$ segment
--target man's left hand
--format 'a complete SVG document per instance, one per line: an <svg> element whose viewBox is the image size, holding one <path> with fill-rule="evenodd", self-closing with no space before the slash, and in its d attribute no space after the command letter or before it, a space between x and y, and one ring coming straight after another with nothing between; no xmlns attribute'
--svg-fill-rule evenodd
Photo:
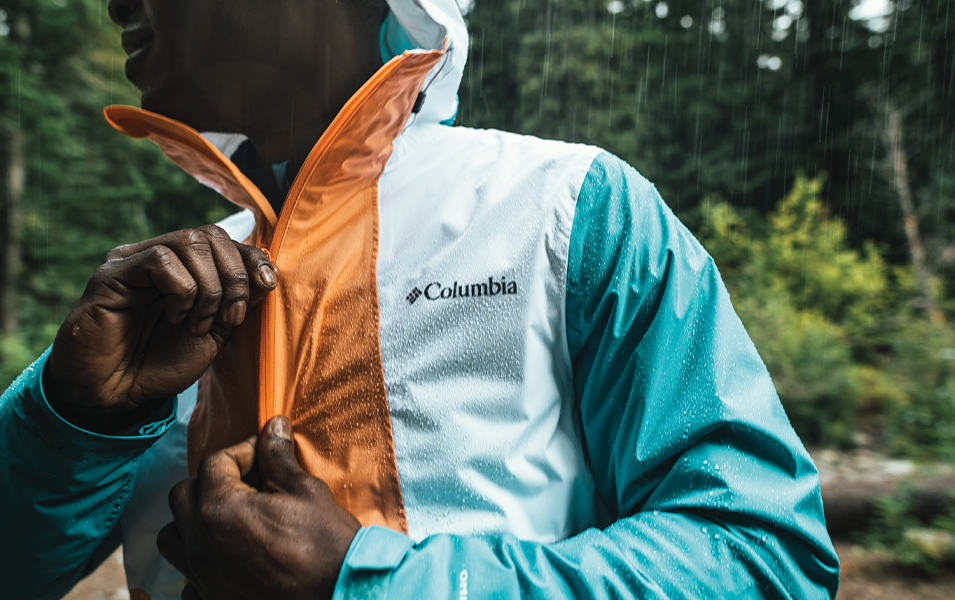
<svg viewBox="0 0 955 600"><path fill-rule="evenodd" d="M347 551L360 526L355 517L336 503L327 485L303 471L295 456L291 425L286 417L278 416L269 421L257 441L255 437L211 455L200 464L197 477L180 482L170 491L170 505L175 520L159 532L157 542L161 554L189 579L182 598L207 600L252 598L303 599L330 598Z"/></svg>

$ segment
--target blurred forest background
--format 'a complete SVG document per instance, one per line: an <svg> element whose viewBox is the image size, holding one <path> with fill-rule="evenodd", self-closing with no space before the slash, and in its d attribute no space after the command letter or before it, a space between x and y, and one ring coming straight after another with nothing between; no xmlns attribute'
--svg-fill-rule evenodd
<svg viewBox="0 0 955 600"><path fill-rule="evenodd" d="M794 426L811 448L875 452L903 471L955 463L955 85L955 0L479 0L466 3L473 37L457 123L597 144L617 154L647 176L716 258L742 318L768 366ZM103 105L139 102L123 75L124 56L102 0L0 0L0 245L0 383L7 384L52 341L58 325L98 263L112 246L223 218L231 206L184 176L149 144L129 141L102 122ZM930 515L917 509L918 483L891 487L877 499L865 541L928 573L955 558L955 512L943 484Z"/></svg>

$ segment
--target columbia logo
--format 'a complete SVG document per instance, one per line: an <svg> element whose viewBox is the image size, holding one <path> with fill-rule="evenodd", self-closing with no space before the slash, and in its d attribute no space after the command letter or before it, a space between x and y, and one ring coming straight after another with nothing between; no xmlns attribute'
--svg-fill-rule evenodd
<svg viewBox="0 0 955 600"><path fill-rule="evenodd" d="M515 295L519 293L517 282L503 277L496 279L490 276L486 281L462 284L455 280L451 285L444 285L439 282L429 283L423 290L417 286L405 297L407 301L413 305L421 296L430 301Z"/></svg>
<svg viewBox="0 0 955 600"><path fill-rule="evenodd" d="M414 304L420 297L423 293L417 286L405 297L410 304Z"/></svg>

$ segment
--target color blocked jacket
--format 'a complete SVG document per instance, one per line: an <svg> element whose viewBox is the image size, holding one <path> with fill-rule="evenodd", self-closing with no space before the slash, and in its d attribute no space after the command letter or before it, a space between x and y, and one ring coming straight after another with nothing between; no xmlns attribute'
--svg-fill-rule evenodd
<svg viewBox="0 0 955 600"><path fill-rule="evenodd" d="M348 102L304 163L279 216L237 166L207 138L170 119L124 106L106 110L111 124L128 135L153 139L180 166L245 210L222 223L234 238L267 248L281 271L282 283L260 311L237 331L208 372L152 422L125 436L104 436L78 429L54 413L40 385L45 354L6 391L0 403L0 437L5 579L15 598L57 597L122 542L133 598L178 598L184 580L155 550L155 534L170 519L166 493L208 453L246 437L275 413L291 415L302 460L364 524L349 550L335 593L342 598L630 597L641 598L832 597L837 589L839 565L825 529L816 470L785 416L766 370L736 315L713 262L638 172L597 148L450 126L467 49L466 28L453 0L391 0L382 45L399 51Z"/></svg>

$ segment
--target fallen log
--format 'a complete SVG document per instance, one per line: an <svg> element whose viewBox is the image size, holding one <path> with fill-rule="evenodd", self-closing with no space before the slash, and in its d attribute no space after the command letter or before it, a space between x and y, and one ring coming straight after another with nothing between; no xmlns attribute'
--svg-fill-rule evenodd
<svg viewBox="0 0 955 600"><path fill-rule="evenodd" d="M955 503L955 475L942 475L887 477L880 481L869 480L864 482L848 480L823 481L822 492L827 526L832 537L845 537L852 533L864 530L871 525L878 514L878 503L880 498L891 496L905 503L906 514L925 524L930 523L933 519L950 511Z"/></svg>

